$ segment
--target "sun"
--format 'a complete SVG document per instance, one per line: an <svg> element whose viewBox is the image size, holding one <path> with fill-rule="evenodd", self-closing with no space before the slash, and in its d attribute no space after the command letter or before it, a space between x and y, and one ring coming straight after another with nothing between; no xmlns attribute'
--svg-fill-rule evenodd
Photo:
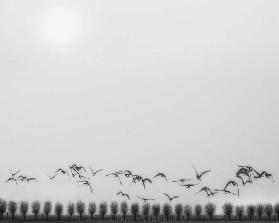
<svg viewBox="0 0 279 223"><path fill-rule="evenodd" d="M72 9L68 8L53 8L46 13L45 18L43 22L42 29L42 37L45 42L51 45L56 46L60 46L71 45L79 42L82 36L82 28L83 24L81 16L77 12Z"/></svg>

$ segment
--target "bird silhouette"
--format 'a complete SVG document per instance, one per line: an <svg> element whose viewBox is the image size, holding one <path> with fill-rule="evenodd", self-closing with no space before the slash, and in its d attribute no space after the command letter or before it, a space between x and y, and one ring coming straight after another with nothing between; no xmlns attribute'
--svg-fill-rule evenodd
<svg viewBox="0 0 279 223"><path fill-rule="evenodd" d="M187 188L190 189L190 188L195 186L199 184L197 183L192 183L188 184L181 184L179 185Z"/></svg>
<svg viewBox="0 0 279 223"><path fill-rule="evenodd" d="M82 183L81 186L88 186L92 194L93 192L93 191L91 183L87 180L81 180L76 182Z"/></svg>
<svg viewBox="0 0 279 223"><path fill-rule="evenodd" d="M142 178L142 183L145 190L146 185L145 187L145 184L147 182L152 183L152 180L149 178L144 178L143 180Z"/></svg>
<svg viewBox="0 0 279 223"><path fill-rule="evenodd" d="M150 198L144 198L137 195L136 196L137 198L143 200L145 202L149 201L153 201L156 199Z"/></svg>
<svg viewBox="0 0 279 223"><path fill-rule="evenodd" d="M201 188L200 191L199 190L196 194L200 193L204 191L206 193L207 197L213 196L218 192L214 191L214 193L209 187L205 186Z"/></svg>
<svg viewBox="0 0 279 223"><path fill-rule="evenodd" d="M262 171L260 174L259 172L257 176L254 176L254 179L259 179L263 177L270 178L272 179L273 183L275 183L274 179L272 174L265 171Z"/></svg>
<svg viewBox="0 0 279 223"><path fill-rule="evenodd" d="M118 180L120 184L120 185L124 185L123 184L120 178L120 177L117 173L113 172L114 173L111 173L104 176L113 176L118 179Z"/></svg>
<svg viewBox="0 0 279 223"><path fill-rule="evenodd" d="M122 195L120 196L125 197L130 200L130 196L126 193L124 193L121 191L116 194L117 195Z"/></svg>
<svg viewBox="0 0 279 223"><path fill-rule="evenodd" d="M94 170L90 167L91 172L92 176L94 176L98 173L102 171L104 170L102 169L100 169L96 171L92 171Z"/></svg>
<svg viewBox="0 0 279 223"><path fill-rule="evenodd" d="M199 181L201 181L202 176L210 172L211 170L202 171L201 173L198 173L195 167L193 167L194 170L196 174L196 179Z"/></svg>
<svg viewBox="0 0 279 223"><path fill-rule="evenodd" d="M17 179L13 177L10 177L4 182L7 183L11 181L15 182L17 184L18 179L17 181Z"/></svg>
<svg viewBox="0 0 279 223"><path fill-rule="evenodd" d="M184 183L188 181L190 181L193 179L191 178L180 178L182 179L174 180L171 182Z"/></svg>
<svg viewBox="0 0 279 223"><path fill-rule="evenodd" d="M153 178L155 178L159 177L164 178L167 182L167 178L165 174L160 172L161 173L157 173Z"/></svg>
<svg viewBox="0 0 279 223"><path fill-rule="evenodd" d="M178 196L174 196L172 197L166 193L163 193L168 199L170 202L174 200L174 199L178 199L180 197Z"/></svg>
<svg viewBox="0 0 279 223"><path fill-rule="evenodd" d="M56 170L55 173L56 174L60 173L64 175L68 175L69 177L69 173L63 169L61 168L60 168Z"/></svg>
<svg viewBox="0 0 279 223"><path fill-rule="evenodd" d="M11 176L14 177L15 176L20 172L22 171L20 170L18 170L14 172L11 172Z"/></svg>
<svg viewBox="0 0 279 223"><path fill-rule="evenodd" d="M226 184L224 188L226 190L230 185L234 186L238 186L238 183L236 181L230 180L226 183Z"/></svg>
<svg viewBox="0 0 279 223"><path fill-rule="evenodd" d="M234 193L229 190L225 189L215 189L216 192L224 192L226 194L238 195L239 197L239 193L237 194Z"/></svg>

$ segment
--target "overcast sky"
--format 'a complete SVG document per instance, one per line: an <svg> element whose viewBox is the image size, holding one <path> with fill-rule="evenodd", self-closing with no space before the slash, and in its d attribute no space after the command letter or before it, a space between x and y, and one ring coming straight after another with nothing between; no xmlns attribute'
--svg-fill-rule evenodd
<svg viewBox="0 0 279 223"><path fill-rule="evenodd" d="M158 171L165 171L170 178L193 176L192 165L200 169L213 168L212 173L206 177L204 184L222 187L225 181L232 177L238 163L251 164L261 170L266 169L279 178L278 162L279 92L279 31L279 1L162 1L72 1L2 0L0 5L0 158L1 196L7 199L60 199L64 201L80 199L100 201L117 199L114 195L120 188L116 181L99 176L95 184L96 191L93 195L62 178L55 183L49 183L45 174L74 162L97 168L105 168L106 172L117 169L129 168L150 177ZM213 200L222 203L228 200L238 203L279 201L278 185L264 180L241 190L241 198L219 196ZM121 189L134 194L156 197L158 202L166 202L161 191L184 196L178 201L193 203L208 201L204 196L195 195L171 184L161 186L159 181L146 191L128 186ZM3 182L9 171L21 168L26 174L38 176L42 182L26 186L8 185Z"/></svg>

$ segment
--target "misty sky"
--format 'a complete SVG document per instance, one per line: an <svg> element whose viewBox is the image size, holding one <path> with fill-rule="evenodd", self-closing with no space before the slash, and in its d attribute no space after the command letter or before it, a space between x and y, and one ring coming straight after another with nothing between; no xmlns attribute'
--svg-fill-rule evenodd
<svg viewBox="0 0 279 223"><path fill-rule="evenodd" d="M232 177L238 163L255 165L259 170L267 169L279 178L278 162L279 92L279 62L279 1L162 1L72 1L2 0L0 4L0 156L1 197L8 199L60 199L64 201L80 199L91 200L121 200L113 195L120 190L116 180L99 176L95 184L96 192L92 195L86 190L62 178L55 183L48 182L46 174L74 162L97 168L105 168L105 173L118 169L128 168L151 177L158 171L165 171L170 178L193 176L192 165L201 170L212 167L212 173L206 177L204 184L222 187L225 181ZM279 188L268 181L262 181L241 190L241 198L218 196L212 200L221 203L228 200L237 203L279 201ZM160 186L161 182L157 181L154 186L145 191L140 188L127 186L122 189L131 193L158 198L158 202L166 202L161 192L182 195L180 202L196 203L209 200L170 184ZM21 186L3 183L9 172L20 167L27 174L39 177L41 181L36 184Z"/></svg>

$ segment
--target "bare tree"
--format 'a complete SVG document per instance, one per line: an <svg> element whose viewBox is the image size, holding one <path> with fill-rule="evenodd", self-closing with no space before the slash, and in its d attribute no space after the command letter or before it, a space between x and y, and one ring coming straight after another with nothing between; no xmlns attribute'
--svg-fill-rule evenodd
<svg viewBox="0 0 279 223"><path fill-rule="evenodd" d="M7 210L7 202L5 200L1 199L0 200L0 218L2 222L3 216L3 215Z"/></svg>
<svg viewBox="0 0 279 223"><path fill-rule="evenodd" d="M142 207L142 215L143 215L145 220L148 221L148 219L150 212L150 204L148 203L144 203Z"/></svg>
<svg viewBox="0 0 279 223"><path fill-rule="evenodd" d="M182 204L179 203L175 205L175 214L178 221L179 221L182 215L183 209L183 208Z"/></svg>
<svg viewBox="0 0 279 223"><path fill-rule="evenodd" d="M128 205L126 201L122 201L124 202L121 202L120 209L121 212L123 217L123 220L126 220L126 218L128 210Z"/></svg>
<svg viewBox="0 0 279 223"><path fill-rule="evenodd" d="M18 209L18 206L16 202L14 201L9 201L8 204L8 214L10 214L13 221L15 218L15 216Z"/></svg>
<svg viewBox="0 0 279 223"><path fill-rule="evenodd" d="M85 210L85 203L82 201L80 200L76 202L76 211L78 212L80 219L81 221L82 219L82 215L84 214Z"/></svg>
<svg viewBox="0 0 279 223"><path fill-rule="evenodd" d="M105 202L101 202L99 206L99 215L100 215L102 220L104 220L105 216L107 212L107 203Z"/></svg>
<svg viewBox="0 0 279 223"><path fill-rule="evenodd" d="M223 212L226 218L230 220L233 213L233 205L230 203L225 203L223 206Z"/></svg>
<svg viewBox="0 0 279 223"><path fill-rule="evenodd" d="M47 222L48 220L49 214L51 213L52 209L52 202L50 201L46 201L44 204L43 211L46 216Z"/></svg>
<svg viewBox="0 0 279 223"><path fill-rule="evenodd" d="M155 216L156 221L158 221L158 219L161 209L160 204L153 204L152 207L152 211L154 218Z"/></svg>
<svg viewBox="0 0 279 223"><path fill-rule="evenodd" d="M94 217L94 215L96 212L96 206L95 202L90 202L88 206L88 212L90 215L92 221Z"/></svg>
<svg viewBox="0 0 279 223"><path fill-rule="evenodd" d="M271 220L271 218L273 214L273 206L271 204L267 204L264 206L264 210L265 214L266 215L268 220Z"/></svg>
<svg viewBox="0 0 279 223"><path fill-rule="evenodd" d="M116 219L116 216L118 212L118 203L116 201L112 201L114 202L111 202L110 208L111 212L111 214L114 220Z"/></svg>
<svg viewBox="0 0 279 223"><path fill-rule="evenodd" d="M14 220L16 212L17 212L17 207L18 209L17 203L14 201L9 201L8 206L8 211L11 215L12 216L12 220Z"/></svg>
<svg viewBox="0 0 279 223"><path fill-rule="evenodd" d="M69 202L67 206L67 212L69 216L71 222L72 219L73 214L74 216L75 206L73 202Z"/></svg>
<svg viewBox="0 0 279 223"><path fill-rule="evenodd" d="M256 209L254 205L248 205L247 210L246 210L248 218L251 220L252 220L255 214L255 209Z"/></svg>
<svg viewBox="0 0 279 223"><path fill-rule="evenodd" d="M38 201L33 201L31 205L32 211L33 215L34 213L35 219L36 221L37 219L37 217L39 213L41 208L41 204L40 201L36 200Z"/></svg>
<svg viewBox="0 0 279 223"><path fill-rule="evenodd" d="M277 203L274 207L274 211L276 215L278 221L279 219L279 203Z"/></svg>
<svg viewBox="0 0 279 223"><path fill-rule="evenodd" d="M264 213L264 206L262 204L258 204L256 207L256 212L259 220L261 220Z"/></svg>
<svg viewBox="0 0 279 223"><path fill-rule="evenodd" d="M213 218L215 214L216 208L215 204L211 203L209 203L205 205L205 210L207 215L210 220L212 220L212 218Z"/></svg>
<svg viewBox="0 0 279 223"><path fill-rule="evenodd" d="M23 217L24 220L26 220L26 217L28 210L29 207L28 202L24 201L21 201L20 204L19 209L20 207L20 212Z"/></svg>
<svg viewBox="0 0 279 223"><path fill-rule="evenodd" d="M63 204L59 202L58 201L55 205L55 213L58 221L59 220L60 220L63 213Z"/></svg>
<svg viewBox="0 0 279 223"><path fill-rule="evenodd" d="M198 204L198 205L195 206L195 214L197 219L200 219L202 212L202 206Z"/></svg>
<svg viewBox="0 0 279 223"><path fill-rule="evenodd" d="M139 213L139 204L137 203L132 203L131 206L131 212L133 216L134 221L138 220L137 219L137 217Z"/></svg>
<svg viewBox="0 0 279 223"><path fill-rule="evenodd" d="M185 215L187 218L187 220L190 220L192 215L192 207L189 205L185 205L184 210Z"/></svg>
<svg viewBox="0 0 279 223"><path fill-rule="evenodd" d="M170 204L166 203L163 205L162 211L163 209L164 218L165 216L166 221L169 221L169 219L172 213L172 208Z"/></svg>
<svg viewBox="0 0 279 223"><path fill-rule="evenodd" d="M235 211L236 215L239 220L242 220L244 213L244 207L242 206L236 206Z"/></svg>

